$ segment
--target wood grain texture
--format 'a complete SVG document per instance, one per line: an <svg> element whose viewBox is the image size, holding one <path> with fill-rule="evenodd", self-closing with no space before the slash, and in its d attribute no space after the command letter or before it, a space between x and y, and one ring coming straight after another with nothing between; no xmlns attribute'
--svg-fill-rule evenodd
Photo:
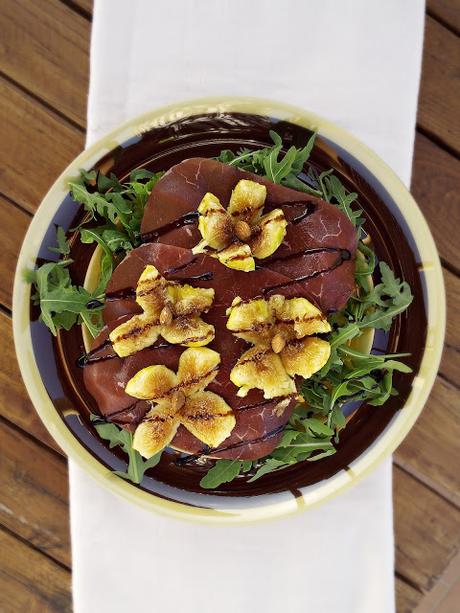
<svg viewBox="0 0 460 613"><path fill-rule="evenodd" d="M64 459L36 443L31 439L24 438L20 433L0 420L0 447L2 451L0 458L0 488L1 492L0 519L1 524L59 562L70 567L70 539L68 521L68 500L67 467Z"/></svg>
<svg viewBox="0 0 460 613"><path fill-rule="evenodd" d="M423 597L423 594L414 588L401 578L396 577L395 583L396 609L397 613L413 613L416 607Z"/></svg>
<svg viewBox="0 0 460 613"><path fill-rule="evenodd" d="M84 128L86 121L86 98L84 94L88 87L89 58L88 54L89 44L90 25L87 20L58 0L47 0L43 3L32 0L2 0L2 35L0 39L0 71L29 91Z"/></svg>
<svg viewBox="0 0 460 613"><path fill-rule="evenodd" d="M77 154L84 148L84 134L70 125L5 80L0 79L0 123L2 127L2 146L0 150L0 192L33 213L52 183Z"/></svg>
<svg viewBox="0 0 460 613"><path fill-rule="evenodd" d="M85 13L88 17L89 19L92 15L93 11L93 0L71 0L71 4L75 5L77 7Z"/></svg>
<svg viewBox="0 0 460 613"><path fill-rule="evenodd" d="M17 259L24 236L31 219L27 213L13 205L4 198L0 196L0 243L2 246L2 257L0 260L0 303L11 309L13 283Z"/></svg>
<svg viewBox="0 0 460 613"><path fill-rule="evenodd" d="M87 52L81 46L89 41L89 20L70 9L74 6L89 16L92 9L92 0L46 0L46 10L29 0L21 0L17 5L16 15L12 14L12 0L5 0L6 30L0 43L0 69L19 84L19 88L0 80L0 116L4 129L0 167L0 191L29 211L33 211L56 176L83 146L83 134L58 115L63 115L83 127L85 118L86 76L77 71L75 81L69 82L70 67L87 61ZM458 510L445 499L458 503L459 484L453 459L458 446L458 396L453 385L459 383L460 312L460 279L445 269L448 304L447 342L441 369L444 378L438 378L430 400L418 423L396 455L394 493L398 576L396 582L398 613L413 611L459 549L460 520ZM68 519L65 464L53 453L4 423L0 423L0 445L7 450L0 464L2 503L9 511L0 509L0 523L64 563L69 564L67 525ZM7 611L70 611L69 575L66 570L8 533L0 531L0 600ZM442 257L451 269L458 268L458 239L452 229L459 227L459 205L460 161L419 133L415 145L413 191L430 225ZM458 66L459 40L433 19L428 19L419 118L420 127L452 150L459 151L459 126L455 126L458 104ZM5 342L0 362L0 414L35 438L57 448L42 425L22 385L15 359L9 318L0 311L0 331ZM29 217L5 200L0 199L0 209L12 225L0 224L0 238L6 255L0 265L0 302L9 308L11 302L12 265ZM429 10L458 29L458 13L452 14L459 0L429 0ZM21 87L57 110L57 115L23 92ZM18 31L21 14L27 35ZM42 474L50 465L50 483ZM14 35L22 42L18 49L14 45ZM78 28L82 28L80 40L75 38ZM43 57L30 56L39 49ZM56 48L56 40L61 40L62 48ZM62 23L54 23L62 15Z"/></svg>
<svg viewBox="0 0 460 613"><path fill-rule="evenodd" d="M458 386L460 386L460 278L454 274L444 269L444 276L447 300L447 319L445 343L443 357L440 370L447 379Z"/></svg>
<svg viewBox="0 0 460 613"><path fill-rule="evenodd" d="M2 347L3 349L0 353L0 415L46 445L62 454L63 453L51 437L42 423L31 402L26 391L20 375L15 354L10 318L4 313L0 311L0 336L3 340Z"/></svg>
<svg viewBox="0 0 460 613"><path fill-rule="evenodd" d="M69 571L63 568L5 531L0 528L0 579L1 611L7 613L70 613L72 609L71 602L71 596L70 575Z"/></svg>
<svg viewBox="0 0 460 613"><path fill-rule="evenodd" d="M460 0L427 0L427 9L431 15L447 25L458 33L460 33Z"/></svg>
<svg viewBox="0 0 460 613"><path fill-rule="evenodd" d="M460 511L456 508L403 471L395 467L394 474L394 494L395 506L394 511L396 550L396 571L424 591L429 590L438 577L460 548Z"/></svg>
<svg viewBox="0 0 460 613"><path fill-rule="evenodd" d="M441 257L452 266L460 269L458 241L457 231L452 231L453 228L460 228L460 161L436 145L422 134L416 133L411 190L415 199L426 217L435 240Z"/></svg>
<svg viewBox="0 0 460 613"><path fill-rule="evenodd" d="M427 404L412 430L397 450L394 457L398 465L403 467L454 504L460 509L460 474L458 463L453 459L460 456L460 411L458 390L442 378L438 376Z"/></svg>
<svg viewBox="0 0 460 613"><path fill-rule="evenodd" d="M460 123L458 119L458 101L460 97L460 73L458 69L458 57L460 57L460 38L445 28L432 18L427 17L426 21L422 76L420 91L418 113L418 123L425 130L434 135L452 149L460 154Z"/></svg>

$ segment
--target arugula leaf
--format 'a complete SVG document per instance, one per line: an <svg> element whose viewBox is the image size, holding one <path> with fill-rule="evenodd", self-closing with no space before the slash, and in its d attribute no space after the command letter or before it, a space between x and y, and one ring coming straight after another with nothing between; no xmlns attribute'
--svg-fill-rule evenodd
<svg viewBox="0 0 460 613"><path fill-rule="evenodd" d="M92 334L96 335L99 330L94 320L101 307L90 310L86 307L89 301L94 300L94 296L81 287L73 286L68 269L71 260L64 260L59 262L50 262L43 265L29 275L29 279L34 283L36 291L32 296L33 303L40 306L40 318L49 328L53 335L57 335L57 329L62 328L68 330L84 316L90 323Z"/></svg>
<svg viewBox="0 0 460 613"><path fill-rule="evenodd" d="M297 190L321 196L321 192L315 189L299 178L301 174L313 148L316 137L316 132L312 134L307 143L301 150L292 145L280 159L279 157L283 148L282 138L273 129L269 133L274 145L270 147L257 150L241 149L235 154L230 150L223 150L217 159L222 162L239 168L246 171L261 175L273 182L285 185Z"/></svg>
<svg viewBox="0 0 460 613"><path fill-rule="evenodd" d="M70 253L70 247L69 242L66 238L64 229L60 225L56 229L56 233L57 247L47 247L50 251L66 256Z"/></svg>
<svg viewBox="0 0 460 613"><path fill-rule="evenodd" d="M200 486L206 489L214 489L223 483L232 481L240 472L243 467L244 462L237 460L217 460L215 464L200 481Z"/></svg>
<svg viewBox="0 0 460 613"><path fill-rule="evenodd" d="M119 427L112 423L106 422L96 415L91 415L91 420L99 436L108 441L110 449L119 445L128 456L128 463L126 472L118 471L114 471L115 474L136 484L141 483L146 470L157 465L161 458L162 450L147 460L144 460L139 452L132 447L133 435L128 431Z"/></svg>
<svg viewBox="0 0 460 613"><path fill-rule="evenodd" d="M139 245L140 224L143 216L144 208L153 187L158 180L163 176L164 172L152 173L143 169L137 169L131 173L129 182L121 184L114 174L107 177L100 173L97 177L97 190L94 189L94 179L92 175L88 182L86 174L82 175L79 181L69 182L69 188L72 196L75 201L83 204L85 210L91 214L90 219L100 218L115 227L122 228L125 235L125 241L130 241L131 247Z"/></svg>
<svg viewBox="0 0 460 613"><path fill-rule="evenodd" d="M367 305L371 306L363 317L359 323L360 327L370 327L383 330L388 332L395 317L407 309L413 299L410 287L408 283L397 278L385 262L380 262L379 266L382 282L376 286L373 290L362 298L355 299Z"/></svg>
<svg viewBox="0 0 460 613"><path fill-rule="evenodd" d="M346 425L345 404L356 401L378 406L397 393L392 384L393 371L411 373L410 367L397 359L408 354L372 355L364 354L350 348L348 343L363 334L363 329L371 327L388 331L395 317L407 309L413 298L408 284L399 280L384 261L379 263L381 282L373 288L369 278L376 268L376 255L365 242L362 209L353 207L357 201L357 193L347 191L332 169L319 174L312 165L306 173L307 185L299 176L314 144L314 134L303 150L290 147L284 156L280 157L283 145L279 134L271 133L274 146L256 151L240 150L236 155L227 150L219 158L222 162L266 176L270 180L303 191L311 191L339 208L357 229L359 244L359 256L356 262L355 278L359 289L358 295L352 296L343 311L330 317L332 332L326 337L331 346L331 355L326 365L318 373L303 381L301 391L306 403L296 407L277 447L266 457L254 462L249 474L252 482L271 472L282 470L300 461L317 461L336 453L334 443L339 442L339 433ZM233 463L228 478L242 473L237 464Z"/></svg>
<svg viewBox="0 0 460 613"><path fill-rule="evenodd" d="M288 466L283 460L279 460L272 457L266 458L256 471L254 475L248 480L248 483L252 483L266 474L279 470Z"/></svg>
<svg viewBox="0 0 460 613"><path fill-rule="evenodd" d="M82 204L85 210L90 213L90 219L101 219L105 224L95 227L79 226L80 241L87 244L96 243L103 249L98 286L91 294L83 288L73 285L67 268L71 261L68 257L70 253L70 245L62 228L57 228L57 246L49 249L64 256L63 261L46 263L34 271L28 271L25 277L26 281L34 284L36 289L31 299L41 308L40 318L48 327L54 336L60 328L68 330L77 323L85 323L93 337L97 335L102 327L101 309L106 287L114 268L116 257L125 254L140 243L140 226L145 205L153 187L164 173L155 173L139 168L131 173L129 182L122 184L113 173L108 177L94 171L81 171L81 179L68 183L73 199ZM101 306L94 309L87 309L87 303L95 300L101 302Z"/></svg>

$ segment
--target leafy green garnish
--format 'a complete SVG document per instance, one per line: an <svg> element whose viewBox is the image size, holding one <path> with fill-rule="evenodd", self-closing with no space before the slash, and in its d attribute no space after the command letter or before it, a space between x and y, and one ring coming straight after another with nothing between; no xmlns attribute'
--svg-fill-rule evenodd
<svg viewBox="0 0 460 613"><path fill-rule="evenodd" d="M232 481L241 471L243 467L243 462L238 460L218 460L215 464L200 481L200 486L206 489L212 489L224 483Z"/></svg>
<svg viewBox="0 0 460 613"><path fill-rule="evenodd" d="M298 178L313 148L316 136L316 132L312 134L306 145L301 149L291 146L285 154L280 158L283 145L280 135L271 130L270 135L274 146L252 151L245 148L239 150L236 154L229 150L223 150L217 159L222 162L262 176L275 183L279 183L291 188L319 196L320 192Z"/></svg>
<svg viewBox="0 0 460 613"><path fill-rule="evenodd" d="M351 297L344 311L328 319L334 330L326 337L331 346L331 356L322 370L303 382L301 392L306 403L297 407L285 429L281 441L271 454L254 462L249 474L252 482L271 472L281 470L302 461L315 461L335 454L340 432L346 425L344 407L351 402L367 402L375 407L384 404L389 397L398 393L392 386L393 371L411 373L411 368L397 359L408 354L370 355L351 349L347 343L362 335L366 328L374 328L388 332L395 317L407 309L413 298L408 284L396 277L386 263L379 262L380 283L373 287L369 277L373 275L376 265L375 253L365 244L364 220L361 208L352 207L359 195L348 191L332 170L318 174L312 166L307 174L314 188L302 189L305 184L298 176L304 165L299 165L303 155L306 162L314 142L314 135L304 150L289 149L283 158L279 160L282 144L279 135L272 133L273 147L257 151L242 150L236 155L228 151L222 152L219 160L266 177L272 181L305 191L311 191L339 208L356 228L359 242L359 257L356 262L355 276L360 294ZM244 471L237 461L224 466L218 463L231 461L219 460L209 472L213 489L219 485L219 479L225 477L225 483ZM206 475L202 480L203 488L208 483Z"/></svg>
<svg viewBox="0 0 460 613"><path fill-rule="evenodd" d="M49 251L65 256L69 255L70 251L70 246L69 242L66 238L64 229L60 225L56 229L56 235L57 247L48 247Z"/></svg>
<svg viewBox="0 0 460 613"><path fill-rule="evenodd" d="M69 189L74 200L82 204L84 208L90 215L88 221L95 219L103 219L108 225L108 229L117 229L124 237L124 242L130 244L132 248L139 244L140 236L140 226L142 219L145 205L153 187L164 173L152 173L146 170L136 170L131 173L129 181L122 184L113 173L108 177L100 173L97 178L97 190L92 184L94 180L94 175L83 174L79 181L69 182Z"/></svg>
<svg viewBox="0 0 460 613"><path fill-rule="evenodd" d="M76 323L85 322L93 336L97 335L101 326L100 317L101 307L89 310L87 306L90 301L96 298L82 287L73 285L69 273L68 266L73 262L69 259L58 262L47 262L34 271L27 271L27 280L35 286L35 291L32 295L33 303L40 307L40 318L55 336L58 329L62 328L68 330Z"/></svg>
<svg viewBox="0 0 460 613"><path fill-rule="evenodd" d="M94 171L81 171L80 180L68 183L73 199L82 204L84 208L90 215L83 225L76 229L83 244L97 243L102 249L98 286L91 294L83 288L73 284L68 268L71 261L68 257L70 253L70 245L63 228L57 227L57 245L49 250L65 257L62 261L45 263L34 271L27 271L26 281L34 284L36 290L32 297L34 304L40 307L41 313L40 318L55 336L59 328L68 330L77 323L85 323L94 338L102 328L101 311L103 304L106 286L112 274L115 264L129 251L140 244L140 226L146 202L154 185L164 173L153 173L143 169L137 169L131 174L128 182L121 184L113 173L108 177ZM102 221L103 225L91 226L85 225L91 220ZM87 309L89 303L97 308Z"/></svg>
<svg viewBox="0 0 460 613"><path fill-rule="evenodd" d="M265 177L275 183L318 196L339 208L356 228L360 255L356 262L355 277L359 292L351 297L343 311L329 318L333 330L327 337L331 346L331 356L322 370L303 382L301 392L306 403L297 407L286 426L279 444L270 455L255 461L218 460L201 481L203 489L213 489L236 478L239 474L246 474L252 482L271 472L285 469L300 461L316 461L336 453L340 430L346 426L345 406L351 402L364 402L378 406L397 393L392 384L393 372L409 373L412 369L398 359L407 354L369 355L350 348L349 342L363 334L366 328L375 328L388 332L395 317L404 312L413 300L409 285L395 276L386 263L379 262L380 281L374 288L370 279L376 268L376 256L367 244L361 207L355 207L359 195L349 192L332 170L320 173L312 166L304 169L317 138L314 132L303 149L292 146L283 153L282 139L276 132L270 131L273 146L257 150L242 149L235 153L230 150L223 150L217 159L222 162ZM41 318L54 335L59 328L69 329L76 323L86 323L94 337L102 325L101 313L105 289L118 259L140 244L140 226L145 206L153 186L163 174L140 169L132 172L128 181L122 184L115 175L105 176L95 171L82 171L80 179L69 184L73 199L81 203L89 216L77 230L82 243L97 243L102 251L99 284L92 294L72 284L68 269L70 246L63 229L57 228L57 246L50 249L64 257L62 261L46 263L34 271L27 271L27 280L35 285L34 302L41 308ZM110 447L119 446L129 455L127 471L118 475L139 484L146 469L157 464L161 453L146 461L132 447L132 434L93 415L94 425L100 436L110 442ZM87 309L90 302L97 308Z"/></svg>
<svg viewBox="0 0 460 613"><path fill-rule="evenodd" d="M126 472L118 471L114 471L115 474L136 484L141 483L146 470L155 466L160 462L162 451L159 452L147 460L144 460L139 452L132 447L133 435L127 430L120 428L116 425L105 421L96 415L91 415L91 420L100 437L109 441L109 448L120 446L128 456L128 463Z"/></svg>

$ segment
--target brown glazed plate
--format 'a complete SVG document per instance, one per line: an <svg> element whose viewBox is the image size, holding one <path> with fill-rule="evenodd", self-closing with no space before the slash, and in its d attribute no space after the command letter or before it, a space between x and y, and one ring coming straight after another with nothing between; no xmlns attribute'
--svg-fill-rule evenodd
<svg viewBox="0 0 460 613"><path fill-rule="evenodd" d="M35 407L51 434L66 453L101 483L116 493L148 509L187 519L235 523L273 518L310 507L340 492L360 479L396 448L410 429L423 407L435 378L443 345L445 321L445 300L441 268L433 240L423 216L407 190L393 172L372 152L348 133L310 112L270 101L244 98L217 98L182 103L150 112L123 125L82 153L60 176L44 199L31 224L19 258L14 288L13 315L15 345L23 378ZM81 327L75 326L70 332L60 332L55 340L30 307L30 287L23 279L22 270L33 267L40 258L50 259L48 248L55 243L55 224L72 229L82 217L82 211L69 195L66 183L78 176L80 169L100 168L104 173L114 172L121 181L135 168L143 167L153 171L165 170L188 157L214 157L223 149L258 148L272 144L268 133L272 128L278 132L286 145L304 146L314 129L319 133L310 161L320 171L332 168L347 188L357 193L378 258L387 262L396 275L410 284L415 299L408 311L395 321L389 335L375 334L374 343L388 352L409 352L406 362L414 369L411 375L396 373L394 384L400 393L379 408L361 404L343 432L336 454L317 462L303 462L265 477L249 485L243 476L208 493L198 486L206 468L194 464L176 465L177 452L166 450L159 465L147 471L141 484L137 486L114 475L112 471L126 469L124 455L101 440L90 423L89 414L96 411L95 402L83 387L81 370L75 364L85 349ZM75 283L83 284L95 246L74 242L70 256L76 261L70 272Z"/></svg>

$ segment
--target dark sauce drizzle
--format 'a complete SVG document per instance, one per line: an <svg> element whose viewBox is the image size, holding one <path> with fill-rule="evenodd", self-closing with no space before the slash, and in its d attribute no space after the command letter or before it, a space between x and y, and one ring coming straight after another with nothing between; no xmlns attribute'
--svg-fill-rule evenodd
<svg viewBox="0 0 460 613"><path fill-rule="evenodd" d="M187 213L155 230L141 234L141 242L146 243L156 239L169 232L187 225L195 224L199 216L198 211L191 211ZM276 204L267 201L264 206L268 210L285 206L300 207L305 207L304 211L299 215L293 218L291 223L297 224L316 210L316 205L314 201L304 201L290 202L289 201Z"/></svg>
<svg viewBox="0 0 460 613"><path fill-rule="evenodd" d="M314 273L293 279L287 282L279 284L262 289L262 293L265 295L277 289L283 288L287 287L296 283L315 278L321 275L332 271L341 266L343 262L349 260L351 257L350 251L341 249L340 252L340 256L333 265L324 269L316 271Z"/></svg>
<svg viewBox="0 0 460 613"><path fill-rule="evenodd" d="M272 210L276 208L290 207L305 207L303 211L298 215L291 220L290 219L291 223L296 224L300 223L304 219L314 213L316 209L316 203L312 200L307 201L290 201L282 202L277 204L270 202L266 202L264 206L267 210Z"/></svg>
<svg viewBox="0 0 460 613"><path fill-rule="evenodd" d="M89 352L81 356L77 359L76 363L79 368L83 368L88 364L100 362L112 359L119 358L118 354L114 353L108 354L101 356L98 355L99 352L112 345L110 339L106 339L100 346ZM166 343L160 343L151 346L145 349L153 350L170 347L171 345L165 342Z"/></svg>
<svg viewBox="0 0 460 613"><path fill-rule="evenodd" d="M94 300L90 300L86 305L86 308L91 310L99 308L104 306L104 303L96 299L92 299Z"/></svg>
<svg viewBox="0 0 460 613"><path fill-rule="evenodd" d="M181 466L194 462L204 455L207 456L242 447L247 445L256 444L266 441L276 436L285 429L285 425L284 424L260 437L247 441L242 441L230 445L213 448L206 447L198 454L184 456L176 459L176 465Z"/></svg>
<svg viewBox="0 0 460 613"><path fill-rule="evenodd" d="M124 300L131 299L136 297L136 292L135 288L123 288L119 290L112 292L106 294L105 298L106 302L109 302L117 300Z"/></svg>
<svg viewBox="0 0 460 613"><path fill-rule="evenodd" d="M184 226L194 224L198 218L199 214L198 211L192 211L183 215L177 219L162 226L156 230L149 232L143 233L141 236L141 242L146 243L158 238L172 230L180 228Z"/></svg>
<svg viewBox="0 0 460 613"><path fill-rule="evenodd" d="M298 258L309 255L320 253L340 253L341 260L343 261L347 260L351 258L351 253L346 249L338 247L319 247L315 248L307 248L299 252L294 253L290 253L283 256L277 256L264 259L267 264L275 263L281 261L285 261Z"/></svg>

